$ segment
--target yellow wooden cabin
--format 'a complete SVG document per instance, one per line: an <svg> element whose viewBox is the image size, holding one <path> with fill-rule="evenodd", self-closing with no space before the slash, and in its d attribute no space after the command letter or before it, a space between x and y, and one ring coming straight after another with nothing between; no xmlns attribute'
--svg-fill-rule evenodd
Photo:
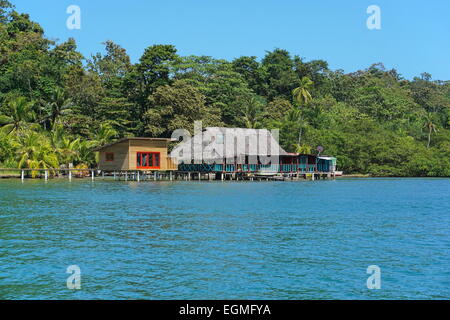
<svg viewBox="0 0 450 320"><path fill-rule="evenodd" d="M167 138L143 138L136 137L132 138L125 138L98 148L93 151L99 151L99 164L98 169L106 171L138 170L151 171L159 171L177 170L177 166L168 155L168 143L172 140Z"/></svg>

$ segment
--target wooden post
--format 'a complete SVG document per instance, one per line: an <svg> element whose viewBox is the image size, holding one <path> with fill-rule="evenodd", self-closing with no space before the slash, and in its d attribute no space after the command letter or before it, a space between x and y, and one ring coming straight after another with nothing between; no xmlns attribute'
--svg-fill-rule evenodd
<svg viewBox="0 0 450 320"><path fill-rule="evenodd" d="M221 173L221 180L224 181L224 173Z"/></svg>
<svg viewBox="0 0 450 320"><path fill-rule="evenodd" d="M48 179L48 170L45 170L44 174L45 180L46 182Z"/></svg>
<svg viewBox="0 0 450 320"><path fill-rule="evenodd" d="M191 180L191 174L189 171L188 174L187 179L190 180Z"/></svg>
<svg viewBox="0 0 450 320"><path fill-rule="evenodd" d="M72 172L70 169L68 172L69 181L73 180L72 179Z"/></svg>
<svg viewBox="0 0 450 320"><path fill-rule="evenodd" d="M201 181L201 174L202 173L198 172L198 180Z"/></svg>
<svg viewBox="0 0 450 320"><path fill-rule="evenodd" d="M125 181L128 181L128 171L126 171L125 174Z"/></svg>
<svg viewBox="0 0 450 320"><path fill-rule="evenodd" d="M113 172L114 180L116 180L116 172L115 171Z"/></svg>
<svg viewBox="0 0 450 320"><path fill-rule="evenodd" d="M21 170L21 180L24 181L24 170Z"/></svg>
<svg viewBox="0 0 450 320"><path fill-rule="evenodd" d="M91 171L91 177L92 181L94 181L94 177L95 173L94 172L96 171L92 170Z"/></svg>
<svg viewBox="0 0 450 320"><path fill-rule="evenodd" d="M141 172L137 171L137 181L140 182L140 173Z"/></svg>
<svg viewBox="0 0 450 320"><path fill-rule="evenodd" d="M169 173L169 178L171 182L173 179L172 175L173 173L171 170Z"/></svg>

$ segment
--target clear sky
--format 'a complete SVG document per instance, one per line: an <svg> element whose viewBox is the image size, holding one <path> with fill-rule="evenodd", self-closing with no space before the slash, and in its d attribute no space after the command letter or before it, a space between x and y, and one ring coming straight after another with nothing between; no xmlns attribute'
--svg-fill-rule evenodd
<svg viewBox="0 0 450 320"><path fill-rule="evenodd" d="M155 44L174 44L181 55L208 55L218 58L232 59L244 55L263 57L266 51L281 47L308 60L321 59L328 61L332 69L343 69L346 73L366 68L373 63L382 62L389 68L396 68L405 78L410 79L425 71L432 74L433 79L450 80L450 0L444 0L241 0L127 0L10 0L20 12L26 12L44 27L48 38L63 41L72 36L76 39L80 50L86 57L103 50L102 41L112 40L127 49L133 62L137 61L146 47ZM81 10L81 30L69 30L66 26L67 15L66 10L69 5L78 5ZM369 30L365 23L369 16L366 12L369 5L378 5L381 10L381 30Z"/></svg>

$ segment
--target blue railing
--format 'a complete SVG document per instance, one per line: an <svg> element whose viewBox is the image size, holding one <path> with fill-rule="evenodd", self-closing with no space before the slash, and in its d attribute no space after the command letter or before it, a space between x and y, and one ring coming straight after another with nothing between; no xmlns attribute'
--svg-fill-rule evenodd
<svg viewBox="0 0 450 320"><path fill-rule="evenodd" d="M208 172L248 172L252 173L261 172L275 172L288 173L292 172L311 173L316 171L327 172L325 166L318 167L314 164L271 164L267 165L247 164L178 164L178 170L183 171Z"/></svg>

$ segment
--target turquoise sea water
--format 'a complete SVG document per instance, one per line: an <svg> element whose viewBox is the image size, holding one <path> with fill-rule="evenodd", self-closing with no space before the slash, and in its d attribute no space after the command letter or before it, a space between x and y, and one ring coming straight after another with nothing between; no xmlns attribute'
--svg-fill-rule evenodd
<svg viewBox="0 0 450 320"><path fill-rule="evenodd" d="M294 182L134 182L75 180L26 181L14 180L0 180L0 298L7 299L415 299L450 299L450 179L385 179L339 179L334 181ZM78 265L81 269L81 290L68 290L66 284L68 265ZM381 269L381 290L369 290L366 285L368 265L378 265Z"/></svg>

